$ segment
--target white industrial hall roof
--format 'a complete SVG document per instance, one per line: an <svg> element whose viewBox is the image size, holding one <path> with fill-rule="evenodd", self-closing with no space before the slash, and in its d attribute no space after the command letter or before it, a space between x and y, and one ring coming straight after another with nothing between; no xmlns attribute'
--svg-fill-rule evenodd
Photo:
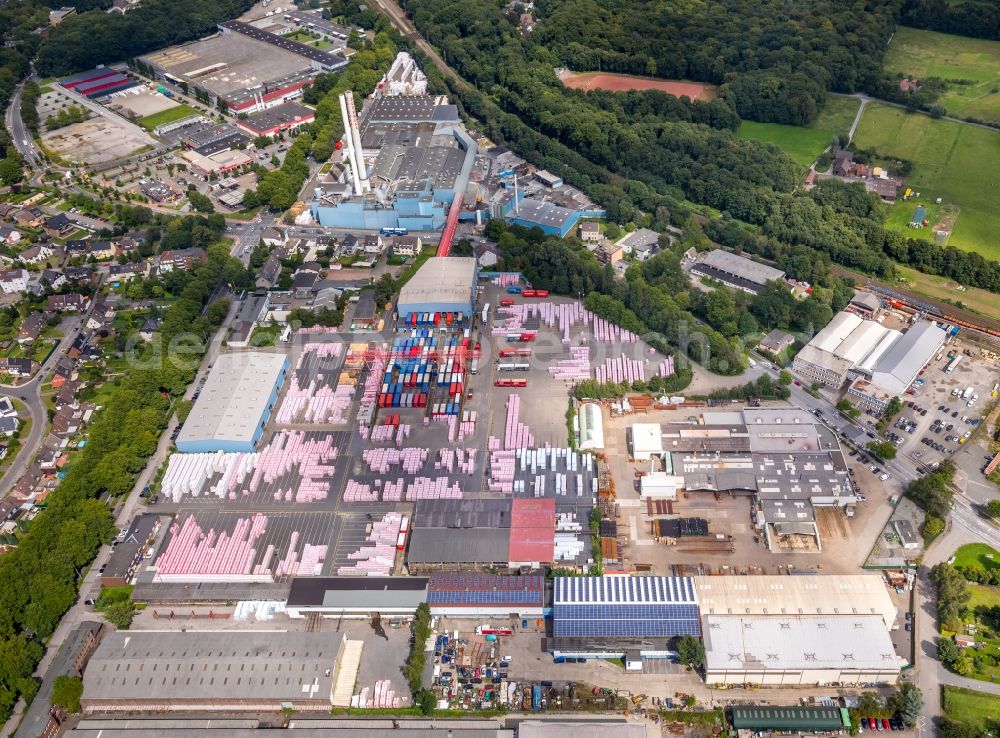
<svg viewBox="0 0 1000 738"><path fill-rule="evenodd" d="M588 402L580 405L578 415L580 443L578 447L582 450L602 450L604 446L604 438L602 414L600 404Z"/></svg>
<svg viewBox="0 0 1000 738"><path fill-rule="evenodd" d="M897 610L881 576L875 574L821 575L697 576L693 578L702 615L879 615L890 628L897 615Z"/></svg>
<svg viewBox="0 0 1000 738"><path fill-rule="evenodd" d="M913 326L881 356L872 369L872 383L891 393L902 394L924 366L941 346L946 338L945 331L931 322L923 321Z"/></svg>
<svg viewBox="0 0 1000 738"><path fill-rule="evenodd" d="M827 616L752 616L704 616L703 621L703 636L706 654L706 666L709 671L730 669L801 670L832 669L873 670L882 671L900 668L901 663L886 626L878 616L833 617Z"/></svg>
<svg viewBox="0 0 1000 738"><path fill-rule="evenodd" d="M217 358L198 399L178 436L178 445L207 441L252 442L283 370L287 364L287 357L280 353L250 352L223 353Z"/></svg>

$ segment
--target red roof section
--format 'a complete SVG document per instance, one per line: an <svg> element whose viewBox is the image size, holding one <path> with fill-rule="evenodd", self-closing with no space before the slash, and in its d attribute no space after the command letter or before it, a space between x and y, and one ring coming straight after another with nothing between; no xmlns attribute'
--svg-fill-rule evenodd
<svg viewBox="0 0 1000 738"><path fill-rule="evenodd" d="M509 548L509 561L514 562L552 562L554 557L555 499L514 499L512 503Z"/></svg>

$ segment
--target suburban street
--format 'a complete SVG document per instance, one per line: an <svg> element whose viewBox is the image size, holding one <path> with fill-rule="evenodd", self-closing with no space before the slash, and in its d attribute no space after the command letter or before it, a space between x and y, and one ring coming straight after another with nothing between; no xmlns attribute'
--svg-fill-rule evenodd
<svg viewBox="0 0 1000 738"><path fill-rule="evenodd" d="M31 380L19 385L0 385L0 395L16 398L27 406L31 416L32 424L28 437L24 439L15 458L0 480L0 497L5 496L25 471L39 449L47 433L48 421L47 410L40 394L41 386L47 376L72 345L90 313L93 307L93 301L85 315L68 318L63 324L72 326L65 334L58 345Z"/></svg>
<svg viewBox="0 0 1000 738"><path fill-rule="evenodd" d="M42 156L35 145L30 134L24 125L20 114L22 83L16 87L6 113L6 126L12 137L15 147L24 158L30 169L34 170L39 168L42 161Z"/></svg>

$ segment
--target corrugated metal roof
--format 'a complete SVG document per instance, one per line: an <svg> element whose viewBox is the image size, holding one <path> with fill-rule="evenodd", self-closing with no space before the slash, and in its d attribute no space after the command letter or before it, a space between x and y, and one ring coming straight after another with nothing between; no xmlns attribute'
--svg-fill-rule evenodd
<svg viewBox="0 0 1000 738"><path fill-rule="evenodd" d="M931 322L924 321L913 326L885 352L874 366L872 372L872 382L886 390L898 394L902 393L942 344L946 337L946 332Z"/></svg>

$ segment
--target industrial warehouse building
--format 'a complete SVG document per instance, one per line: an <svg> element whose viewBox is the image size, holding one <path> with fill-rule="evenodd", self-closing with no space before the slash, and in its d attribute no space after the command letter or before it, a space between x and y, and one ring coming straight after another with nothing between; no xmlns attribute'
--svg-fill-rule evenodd
<svg viewBox="0 0 1000 738"><path fill-rule="evenodd" d="M706 651L707 683L808 685L812 684L896 682L903 663L894 650L889 631L894 627L898 612L881 577L870 573L857 575L717 577L701 576L692 578L700 612Z"/></svg>
<svg viewBox="0 0 1000 738"><path fill-rule="evenodd" d="M697 261L690 267L692 272L715 280L734 288L753 294L758 293L769 281L784 280L785 273L781 270L720 249L716 249L699 256Z"/></svg>
<svg viewBox="0 0 1000 738"><path fill-rule="evenodd" d="M712 615L703 618L703 635L706 655L705 666L707 684L815 685L893 684L898 680L903 662L896 653L888 631L879 616L766 616Z"/></svg>
<svg viewBox="0 0 1000 738"><path fill-rule="evenodd" d="M552 637L544 639L543 647L557 657L611 658L624 657L628 652L637 651L642 658L666 658L670 656L669 641L679 636L700 634L696 591L691 577L634 576L602 576L598 577L556 577L554 581Z"/></svg>
<svg viewBox="0 0 1000 738"><path fill-rule="evenodd" d="M905 391L946 340L946 332L928 320L917 322L904 333L886 328L877 322L865 320L854 312L846 311L840 313L801 350L793 361L793 370L811 382L817 382L837 390L848 380L857 382L850 391L867 407L879 410L884 408L890 398Z"/></svg>
<svg viewBox="0 0 1000 738"><path fill-rule="evenodd" d="M830 706L777 706L741 705L733 707L731 715L733 726L736 730L761 731L772 731L786 733L839 733L851 729L851 722L847 709Z"/></svg>
<svg viewBox="0 0 1000 738"><path fill-rule="evenodd" d="M432 257L425 262L416 273L401 289L397 304L397 311L400 317L408 316L413 313L453 313L468 317L472 315L474 309L476 284L476 260L472 257Z"/></svg>
<svg viewBox="0 0 1000 738"><path fill-rule="evenodd" d="M411 618L419 604L427 601L428 589L428 579L419 577L374 577L296 577L292 582L286 604L286 612L290 618L303 618L311 614L316 614L326 617L368 619L374 612L388 618L400 617Z"/></svg>
<svg viewBox="0 0 1000 738"><path fill-rule="evenodd" d="M546 583L543 575L500 575L473 573L445 573L433 575L428 578L427 601L433 616L456 618L466 617L481 618L538 618L544 615Z"/></svg>
<svg viewBox="0 0 1000 738"><path fill-rule="evenodd" d="M288 357L283 354L258 352L224 353L217 358L199 397L185 422L176 442L177 449L184 453L227 452L253 452L258 443L289 369Z"/></svg>
<svg viewBox="0 0 1000 738"><path fill-rule="evenodd" d="M148 68L156 78L189 89L195 88L205 91L212 105L222 102L234 113L249 113L275 106L302 94L302 90L313 82L317 73L345 67L348 61L343 55L328 53L237 21L231 21L218 25L222 34L161 50L139 58L139 64Z"/></svg>
<svg viewBox="0 0 1000 738"><path fill-rule="evenodd" d="M297 711L329 711L332 706L332 692L343 638L334 633L270 632L121 631L105 635L86 668L81 703L83 713L148 712L279 712L285 705Z"/></svg>

